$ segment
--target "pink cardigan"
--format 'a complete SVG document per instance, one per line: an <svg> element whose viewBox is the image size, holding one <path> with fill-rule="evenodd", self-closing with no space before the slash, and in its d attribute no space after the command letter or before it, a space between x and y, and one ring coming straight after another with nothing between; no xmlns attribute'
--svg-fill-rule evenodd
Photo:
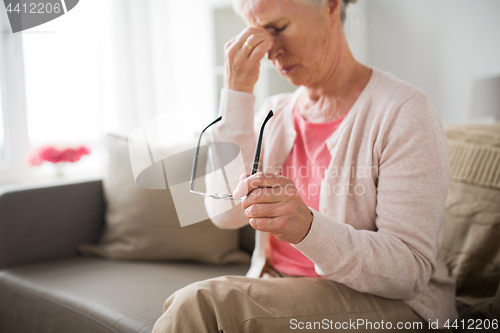
<svg viewBox="0 0 500 333"><path fill-rule="evenodd" d="M428 96L414 87L378 69L373 69L372 77L338 129L326 142L332 158L322 186L319 211L313 210L314 218L308 235L299 243L292 245L314 262L317 273L326 278L346 285L359 291L393 299L401 299L425 320L439 320L440 327L449 319L457 319L454 282L450 279L443 257L438 253L442 242L442 222L449 183L449 164L446 139L439 117ZM255 96L251 94L223 89L221 95L220 113L224 119L211 132L212 140L234 142L240 146L246 166L246 172L250 173L256 142L256 130L269 110L276 112L266 127L260 164L265 172L275 172L282 166L292 148L296 134L293 126L292 111L302 87L293 94L280 94L266 100L253 127ZM247 276L258 278L265 262L267 233L257 231L255 249ZM211 219L220 228L239 228L249 223L240 205ZM215 216L222 202L207 198L205 207L211 216ZM207 176L207 190L214 192L217 186ZM233 176L230 181L232 190L239 181ZM230 175L239 175L245 170L241 170Z"/></svg>

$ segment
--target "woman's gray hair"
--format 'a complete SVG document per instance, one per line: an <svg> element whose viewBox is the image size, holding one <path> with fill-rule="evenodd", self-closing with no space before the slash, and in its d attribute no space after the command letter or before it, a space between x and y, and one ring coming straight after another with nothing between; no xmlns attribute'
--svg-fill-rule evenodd
<svg viewBox="0 0 500 333"><path fill-rule="evenodd" d="M327 0L292 0L300 4L310 6L318 10L322 8ZM358 0L339 0L341 7L341 20L343 24L346 17L346 10L348 4L354 3ZM243 17L243 7L245 0L233 0L233 5L234 9L239 15Z"/></svg>

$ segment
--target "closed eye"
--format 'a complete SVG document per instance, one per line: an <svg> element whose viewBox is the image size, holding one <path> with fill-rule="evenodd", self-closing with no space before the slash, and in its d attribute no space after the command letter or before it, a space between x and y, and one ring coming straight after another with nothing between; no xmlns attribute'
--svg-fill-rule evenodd
<svg viewBox="0 0 500 333"><path fill-rule="evenodd" d="M276 33L277 32L281 32L285 30L287 28L288 24L284 25L283 27L279 28L275 28Z"/></svg>

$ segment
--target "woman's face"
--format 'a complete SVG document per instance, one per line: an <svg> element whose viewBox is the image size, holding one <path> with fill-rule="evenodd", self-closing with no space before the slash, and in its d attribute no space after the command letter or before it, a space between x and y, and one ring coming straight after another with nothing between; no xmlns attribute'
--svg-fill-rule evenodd
<svg viewBox="0 0 500 333"><path fill-rule="evenodd" d="M273 37L274 45L268 55L274 66L281 74L295 85L313 86L319 84L332 74L336 64L336 54L339 50L338 43L339 38L335 35L340 21L338 1L326 1L324 8L316 9L306 5L299 4L292 0L246 0L244 5L243 12L248 24L253 27L265 28Z"/></svg>

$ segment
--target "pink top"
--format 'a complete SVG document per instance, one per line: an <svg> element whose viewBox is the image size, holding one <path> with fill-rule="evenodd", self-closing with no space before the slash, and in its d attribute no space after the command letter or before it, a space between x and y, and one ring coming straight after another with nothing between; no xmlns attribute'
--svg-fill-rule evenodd
<svg viewBox="0 0 500 333"><path fill-rule="evenodd" d="M318 210L319 204L321 183L328 168L331 158L330 153L326 146L325 142L334 132L343 120L345 116L330 122L324 123L312 123L305 121L298 111L296 106L293 111L294 125L297 135L292 149L283 166L283 175L293 180L305 204L309 207ZM268 243L269 253L269 261L272 266L279 271L290 275L319 277L315 270L313 262L288 242L279 241L273 234L269 233Z"/></svg>

